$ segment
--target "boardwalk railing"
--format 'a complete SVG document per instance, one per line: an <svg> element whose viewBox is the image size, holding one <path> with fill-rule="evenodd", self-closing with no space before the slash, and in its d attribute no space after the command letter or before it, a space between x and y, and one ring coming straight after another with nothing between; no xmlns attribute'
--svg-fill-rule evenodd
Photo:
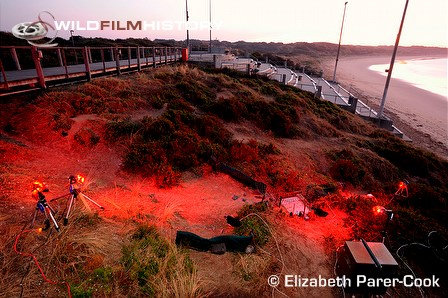
<svg viewBox="0 0 448 298"><path fill-rule="evenodd" d="M40 88L46 88L48 84L55 84L67 81L74 81L89 80L93 77L108 75L119 75L123 72L138 71L145 68L172 63L181 60L181 48L175 47L67 47L39 48L27 46L0 46L0 91L4 92L16 87L29 88L35 87Z"/></svg>

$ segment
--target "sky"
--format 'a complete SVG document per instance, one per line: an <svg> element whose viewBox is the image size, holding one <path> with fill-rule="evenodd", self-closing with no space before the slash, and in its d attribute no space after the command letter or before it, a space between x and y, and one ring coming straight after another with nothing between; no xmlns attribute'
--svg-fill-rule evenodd
<svg viewBox="0 0 448 298"><path fill-rule="evenodd" d="M323 42L338 43L340 33L345 1L333 0L279 0L275 1L231 0L188 0L189 19L191 23L190 38L209 40L209 25L202 23L203 29L199 31L200 22L209 22L210 2L212 22L212 39L232 41L297 42ZM15 24L37 21L40 11L50 11L56 21L78 21L81 26L74 29L74 34L86 37L125 38L173 39L182 40L186 38L185 19L186 0L131 0L127 1L121 0L47 0L33 1L1 0L0 5L0 30L10 32ZM363 45L393 45L397 35L406 0L352 0L347 3L342 39L342 44ZM415 45L448 47L448 5L446 0L410 0L401 38L400 45L407 46ZM155 28L156 25L147 26L145 30L113 30L109 28L87 31L81 29L86 27L89 20L97 24L101 21L119 21L123 24L140 21L150 24L164 24L165 28ZM57 35L67 39L70 35L69 30L60 30ZM41 14L43 20L53 22L49 15ZM57 32L49 32L48 37L52 34Z"/></svg>

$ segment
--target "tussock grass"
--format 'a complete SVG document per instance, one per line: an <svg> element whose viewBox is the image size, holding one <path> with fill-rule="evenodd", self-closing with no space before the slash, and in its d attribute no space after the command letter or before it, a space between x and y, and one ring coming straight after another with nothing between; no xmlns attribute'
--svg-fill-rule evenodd
<svg viewBox="0 0 448 298"><path fill-rule="evenodd" d="M47 277L52 280L69 282L73 297L110 296L116 297L135 296L176 297L207 297L206 293L202 290L203 281L199 279L194 265L187 253L162 237L154 226L139 225L130 232L130 236L125 238L120 236L118 227L102 221L98 216L79 213L75 210L67 226L62 227L61 232L49 231L40 234L33 231L22 236L19 245L19 250L34 253ZM54 285L42 282L42 278L34 263L30 263L28 259L1 249L0 267L3 277L0 282L2 294L10 297L19 296L22 291L25 296L33 296L33 293L46 293L52 297L66 297L66 290L63 285ZM12 243L15 236L11 233L8 237ZM17 281L24 279L23 289Z"/></svg>
<svg viewBox="0 0 448 298"><path fill-rule="evenodd" d="M170 200L164 204L162 208L158 208L155 210L155 214L157 219L158 225L163 225L170 222L172 220L177 216L175 215L181 214L184 210L182 206L181 208L181 203L174 200Z"/></svg>
<svg viewBox="0 0 448 298"><path fill-rule="evenodd" d="M127 291L136 294L160 297L204 297L206 296L202 289L202 282L198 277L192 261L186 253L180 250L172 243L167 241L159 235L155 227L142 225L138 227L131 237L129 243L123 247L123 254L121 261L124 267L125 271L130 277L130 283L126 283Z"/></svg>

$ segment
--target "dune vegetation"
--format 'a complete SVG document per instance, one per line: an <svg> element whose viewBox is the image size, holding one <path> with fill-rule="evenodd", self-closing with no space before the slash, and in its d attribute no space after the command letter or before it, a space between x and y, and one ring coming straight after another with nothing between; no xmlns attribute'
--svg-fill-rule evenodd
<svg viewBox="0 0 448 298"><path fill-rule="evenodd" d="M373 215L372 208L380 204L394 211L395 216L388 226L387 244L393 253L402 245L415 242L427 244L430 231L437 231L437 241L432 239L427 251L410 250L404 257L418 276L443 275L447 258L446 250L441 249L447 238L448 162L431 153L417 148L341 109L331 103L314 98L312 94L259 77L251 77L228 70L213 70L183 65L178 65L115 78L101 78L85 83L46 91L36 97L31 96L2 103L0 179L2 210L2 236L0 292L7 296L65 296L65 285L44 285L36 267L11 249L22 228L29 224L28 211L14 208L19 200L32 213L34 203L26 191L26 183L38 178L56 181L60 171L65 173L84 165L84 171L91 170L99 177L92 187L112 186L108 196L109 209L124 210L101 215L76 213L73 221L58 234L23 234L18 248L33 252L53 279L67 281L74 297L130 296L183 297L217 296L232 293L231 297L270 296L273 290L265 282L268 276L299 264L299 251L303 259L313 258L304 245L291 237L295 228L304 237L312 237L318 255L324 259L325 272L331 275L335 249L347 240L363 238L369 241L379 241L385 218ZM228 252L226 267L216 267L216 276L232 276L232 281L222 278L218 281L209 275L204 265L216 260L174 245L173 234L178 229L188 229L188 210L182 210L170 201L163 208L157 205L159 193L147 197L146 183L164 195L179 191L191 180L217 176L216 163L225 163L268 185L268 204L244 205L239 212L240 217L259 214L231 233L247 234L256 231L258 248L252 256ZM324 224L325 218L311 217L309 225L326 226L323 234L300 226L309 224L299 217L291 218L278 208L279 198L293 192L302 194L314 206L340 215L340 225ZM409 180L409 197L395 196L399 181ZM287 295L306 294L314 297L329 294L320 292L297 292L288 288ZM394 295L406 297L419 290L393 289ZM125 208L117 193L126 191L130 208ZM130 202L143 200L140 206L155 206L150 213ZM46 169L36 173L26 169L39 169L38 162L43 162ZM440 295L440 289L424 289L429 294ZM406 267L400 262L400 274L409 274ZM48 150L53 159L37 154ZM204 234L211 230L204 219ZM117 183L121 179L142 184ZM224 214L210 214L221 220ZM338 296L338 288L328 293ZM90 164L81 164L85 157ZM201 264L201 258L209 258Z"/></svg>

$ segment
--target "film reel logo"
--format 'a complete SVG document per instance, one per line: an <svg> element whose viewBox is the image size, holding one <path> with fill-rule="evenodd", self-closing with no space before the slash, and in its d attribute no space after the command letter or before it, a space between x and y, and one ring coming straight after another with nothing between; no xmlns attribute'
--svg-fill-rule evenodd
<svg viewBox="0 0 448 298"><path fill-rule="evenodd" d="M53 25L43 19L45 15L47 20L51 18L50 23L56 21L54 17L50 12L46 11L41 11L38 15L38 20L33 22L26 22L17 24L12 28L12 32L15 37L26 40L31 45L39 47L50 47L57 46L57 43L52 43L57 36L58 31L53 27ZM54 36L50 40L43 43L34 42L46 38L51 28L54 32Z"/></svg>

